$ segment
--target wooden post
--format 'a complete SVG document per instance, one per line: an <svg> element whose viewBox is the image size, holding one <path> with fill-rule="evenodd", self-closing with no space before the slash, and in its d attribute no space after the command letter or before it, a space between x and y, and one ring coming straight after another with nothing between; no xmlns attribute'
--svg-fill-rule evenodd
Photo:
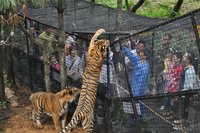
<svg viewBox="0 0 200 133"><path fill-rule="evenodd" d="M29 45L29 41L27 36L26 35L26 39L27 53L28 58L29 70L29 81L31 90L35 89L33 88L32 75L31 73L32 69L31 65L32 67L31 63L30 54ZM27 26L27 19L26 16L24 20L25 27L26 31L28 29Z"/></svg>

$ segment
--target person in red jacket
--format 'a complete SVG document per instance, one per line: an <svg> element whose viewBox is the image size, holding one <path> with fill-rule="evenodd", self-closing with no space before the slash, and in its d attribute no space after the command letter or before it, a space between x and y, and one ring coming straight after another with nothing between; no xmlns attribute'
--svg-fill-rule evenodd
<svg viewBox="0 0 200 133"><path fill-rule="evenodd" d="M182 58L182 54L180 52L176 52L173 57L174 66L173 67L171 70L169 76L170 74L169 78L168 91L169 93L174 92L175 92L179 91L179 87L180 83L181 73L183 69L181 62Z"/></svg>

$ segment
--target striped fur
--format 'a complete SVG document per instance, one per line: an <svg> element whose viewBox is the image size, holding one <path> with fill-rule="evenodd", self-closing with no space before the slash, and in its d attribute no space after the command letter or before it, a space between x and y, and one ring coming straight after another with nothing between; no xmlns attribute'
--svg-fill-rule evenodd
<svg viewBox="0 0 200 133"><path fill-rule="evenodd" d="M91 39L89 49L88 47L87 64L84 72L83 79L83 83L82 87L78 104L75 112L70 122L60 133L70 132L72 129L76 127L78 123L81 123L83 128L84 129L86 133L92 133L94 123L93 120L93 113L94 103L96 99L97 86L98 86L99 81L100 73L102 66L103 61L106 56L107 50L110 44L109 40L96 40L99 35L103 32L105 32L105 30L103 29L99 29Z"/></svg>
<svg viewBox="0 0 200 133"><path fill-rule="evenodd" d="M32 117L36 122L37 127L39 128L43 128L43 126L40 121L42 113L46 113L51 116L52 116L54 124L56 130L59 131L66 126L66 120L67 116L68 108L69 103L74 101L75 100L77 95L80 94L80 89L77 89L76 87L72 87L63 90L57 93L43 92L38 92L31 95L29 99L31 100L33 106Z"/></svg>

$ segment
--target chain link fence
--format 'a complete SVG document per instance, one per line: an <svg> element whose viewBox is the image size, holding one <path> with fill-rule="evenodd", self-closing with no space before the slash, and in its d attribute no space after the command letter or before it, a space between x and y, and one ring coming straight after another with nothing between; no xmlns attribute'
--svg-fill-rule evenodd
<svg viewBox="0 0 200 133"><path fill-rule="evenodd" d="M100 37L109 39L112 42L106 59L103 64L100 78L97 98L94 115L95 125L94 132L128 133L130 132L155 133L161 132L166 133L198 133L200 128L199 107L199 61L200 44L199 40L200 10L197 10L182 17L159 24L131 35L128 34L106 33ZM44 63L42 55L42 50L28 40L21 31L15 29L15 34L19 35L13 37L13 50L14 74L16 79L30 87L34 91L45 91L44 74ZM83 72L85 67L86 57L86 53L92 33L77 32L76 29L73 34L69 34L74 40L73 49L69 49L70 54L74 54L79 63L75 67L75 60L70 61L71 57L66 53L66 66L69 70L73 68L79 72L80 76L78 79L69 74L67 79L71 85L77 86L81 86ZM26 23L28 30L35 29L33 33L37 39L48 25L41 23L32 19L27 19ZM51 67L51 79L52 91L59 91L60 87L60 72L58 68ZM178 58L183 58L179 63L182 64L182 71L185 71L184 82L181 81L181 74L175 69L178 64L173 62ZM58 39L58 31L54 27L50 26L54 39ZM163 41L167 41L171 48L165 55ZM56 44L54 44L54 49L53 54L59 64L57 56L58 52ZM186 65L193 69L186 76ZM128 51L134 50L138 54L128 52ZM146 61L146 68L141 66ZM36 14L41 10L34 9ZM190 85L185 82L189 80ZM185 91L186 86L190 87ZM140 51L136 51L139 47ZM181 56L176 53L181 53ZM47 23L51 23L49 20ZM141 43L146 45L140 45ZM48 63L52 60L50 59Z"/></svg>

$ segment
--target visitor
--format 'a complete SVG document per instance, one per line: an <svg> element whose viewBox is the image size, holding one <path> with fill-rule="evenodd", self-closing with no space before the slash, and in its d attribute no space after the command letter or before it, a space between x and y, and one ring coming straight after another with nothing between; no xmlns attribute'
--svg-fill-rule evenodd
<svg viewBox="0 0 200 133"><path fill-rule="evenodd" d="M70 55L70 48L76 47L75 46L75 40L72 38L74 37L72 37L68 34L66 34L65 37L65 44L66 56Z"/></svg>
<svg viewBox="0 0 200 133"><path fill-rule="evenodd" d="M67 74L69 81L71 84L80 86L81 81L82 77L81 72L78 71L80 71L79 67L80 63L80 57L79 57L76 49L71 49L70 47L70 55L67 55L65 59L66 61L66 66Z"/></svg>
<svg viewBox="0 0 200 133"><path fill-rule="evenodd" d="M181 77L180 90L183 91L188 91L193 90L196 83L197 83L197 79L196 74L195 67L197 67L197 61L193 53L191 52L186 52L183 56L183 62L185 65L185 66L182 72ZM178 124L172 128L177 129L183 129L185 124L185 121L188 117L189 111L188 113L187 109L189 105L190 97L189 95L184 95L186 96L181 96L179 100L179 108L177 115L178 115L178 119L176 120L174 120L174 124Z"/></svg>

